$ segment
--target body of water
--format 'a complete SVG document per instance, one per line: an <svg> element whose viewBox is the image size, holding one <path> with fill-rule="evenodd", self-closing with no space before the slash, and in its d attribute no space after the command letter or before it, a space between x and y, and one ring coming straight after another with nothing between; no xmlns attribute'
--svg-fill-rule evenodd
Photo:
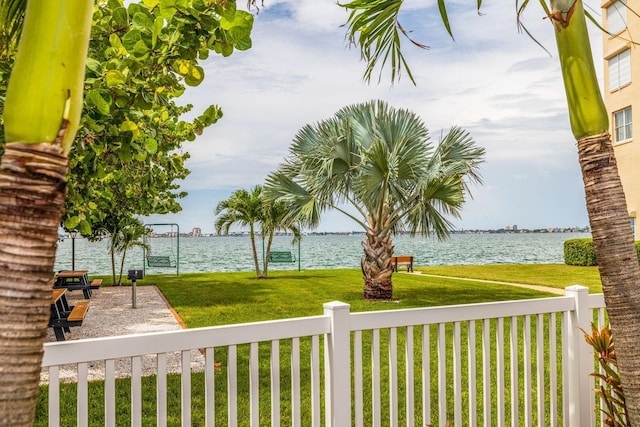
<svg viewBox="0 0 640 427"><path fill-rule="evenodd" d="M585 233L515 233L511 234L455 234L443 242L433 238L410 237L406 235L394 237L395 255L414 255L414 266L482 264L564 263L563 254L564 241L575 238L592 237ZM181 237L178 249L175 238L154 238L149 240L154 255L170 256L174 263L179 256L179 269L181 273L190 272L255 271L249 236L216 236L195 238ZM270 264L270 270L297 270L343 268L359 268L363 252L361 243L365 235L315 235L303 236L299 249L297 244L292 245L290 237L277 236L271 249L292 251L297 259L300 251L299 263ZM74 251L72 239L68 238L58 243L55 270L72 269L72 252L75 252L75 268L79 270L89 270L92 275L111 275L111 260L108 250L108 241L92 242L79 238L75 239ZM144 269L144 256L141 248L132 248L127 255L124 268L125 274L128 269ZM147 273L175 273L175 268L146 268ZM258 240L258 256L262 258L262 241Z"/></svg>

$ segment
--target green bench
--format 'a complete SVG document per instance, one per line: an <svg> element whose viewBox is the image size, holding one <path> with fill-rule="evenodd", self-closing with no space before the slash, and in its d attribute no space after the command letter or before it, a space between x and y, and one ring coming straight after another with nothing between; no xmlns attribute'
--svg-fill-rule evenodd
<svg viewBox="0 0 640 427"><path fill-rule="evenodd" d="M295 256L289 251L271 251L269 254L269 263L288 263L295 262L296 260Z"/></svg>
<svg viewBox="0 0 640 427"><path fill-rule="evenodd" d="M147 259L147 263L149 267L175 267L175 264L173 264L170 256L148 256Z"/></svg>

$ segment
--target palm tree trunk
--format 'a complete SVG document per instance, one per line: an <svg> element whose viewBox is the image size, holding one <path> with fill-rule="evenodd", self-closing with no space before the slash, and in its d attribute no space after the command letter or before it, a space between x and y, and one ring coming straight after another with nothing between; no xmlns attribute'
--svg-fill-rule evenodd
<svg viewBox="0 0 640 427"><path fill-rule="evenodd" d="M252 252L253 256L255 269L256 273L256 277L258 277L259 278L261 274L260 269L255 239L255 229L253 224L251 224L250 227L250 235L252 248Z"/></svg>
<svg viewBox="0 0 640 427"><path fill-rule="evenodd" d="M27 2L24 25L5 99L5 151L0 162L0 311L3 315L0 325L0 426L33 426L39 386L39 376L50 311L52 282L59 226L65 198L68 167L67 153L75 136L82 107L84 73L94 0L39 0Z"/></svg>
<svg viewBox="0 0 640 427"><path fill-rule="evenodd" d="M582 0L552 0L553 11L550 16L554 27L569 110L572 131L577 141L579 162L582 170L588 212L610 325L614 337L618 364L630 419L631 425L640 426L640 359L638 355L640 351L640 287L640 269L634 243L626 202L608 129L608 115L601 95L593 61Z"/></svg>
<svg viewBox="0 0 640 427"><path fill-rule="evenodd" d="M393 288L392 285L392 268L391 259L393 252L392 240L390 235L380 236L376 230L369 228L366 234L366 238L363 243L364 255L361 262L361 266L364 280L364 299L369 300L388 300L392 299Z"/></svg>
<svg viewBox="0 0 640 427"><path fill-rule="evenodd" d="M116 268L115 251L115 247L114 243L113 236L111 237L110 248L111 265L112 269L112 280L113 286L118 286L119 284L116 280Z"/></svg>
<svg viewBox="0 0 640 427"><path fill-rule="evenodd" d="M58 230L65 196L68 161L59 144L35 144L7 143L0 166L0 311L3 315L0 327L0 425L32 425L34 419L43 349L50 313L50 303Z"/></svg>
<svg viewBox="0 0 640 427"><path fill-rule="evenodd" d="M267 278L268 272L269 261L272 244L275 232L275 230L270 230L267 244L265 257L264 262L264 267L262 276L263 278Z"/></svg>
<svg viewBox="0 0 640 427"><path fill-rule="evenodd" d="M125 248L122 252L122 256L120 264L120 268L118 281L118 285L121 285L122 281L123 271L124 266L126 257L127 249Z"/></svg>
<svg viewBox="0 0 640 427"><path fill-rule="evenodd" d="M615 349L627 406L632 425L640 425L640 339L640 287L640 268L631 229L624 192L618 173L616 161L609 133L605 133L578 141L579 161L582 169L588 210L606 305L615 342Z"/></svg>

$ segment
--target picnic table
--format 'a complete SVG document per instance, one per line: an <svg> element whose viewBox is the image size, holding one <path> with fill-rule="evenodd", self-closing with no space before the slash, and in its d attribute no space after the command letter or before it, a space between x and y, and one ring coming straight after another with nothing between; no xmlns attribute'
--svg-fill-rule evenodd
<svg viewBox="0 0 640 427"><path fill-rule="evenodd" d="M85 300L79 301L73 306L70 305L67 298L67 288L55 288L52 290L51 305L51 310L49 326L52 327L57 341L65 341L65 333L70 332L70 327L81 326L89 307L89 301Z"/></svg>
<svg viewBox="0 0 640 427"><path fill-rule="evenodd" d="M70 291L77 290L82 290L85 298L90 299L92 295L92 290L99 289L102 283L102 279L95 279L89 283L88 270L64 270L57 273L55 277L54 288L65 288Z"/></svg>

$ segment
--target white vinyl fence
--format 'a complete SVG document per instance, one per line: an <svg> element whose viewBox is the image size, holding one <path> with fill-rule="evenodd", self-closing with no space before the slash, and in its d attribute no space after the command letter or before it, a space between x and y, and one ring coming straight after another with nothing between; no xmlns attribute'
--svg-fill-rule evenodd
<svg viewBox="0 0 640 427"><path fill-rule="evenodd" d="M48 425L163 426L364 426L468 426L595 426L598 421L593 377L594 360L591 348L585 343L581 329L589 332L591 322L604 323L604 301L602 295L588 295L587 287L571 286L562 297L413 309L350 313L348 304L333 302L325 304L322 316L96 339L46 344L43 365L49 384L46 414L40 414ZM176 374L167 370L167 359L177 354L181 368ZM117 377L123 358L128 367L126 380ZM71 385L61 379L70 368L74 374ZM152 375L147 374L150 358Z"/></svg>

